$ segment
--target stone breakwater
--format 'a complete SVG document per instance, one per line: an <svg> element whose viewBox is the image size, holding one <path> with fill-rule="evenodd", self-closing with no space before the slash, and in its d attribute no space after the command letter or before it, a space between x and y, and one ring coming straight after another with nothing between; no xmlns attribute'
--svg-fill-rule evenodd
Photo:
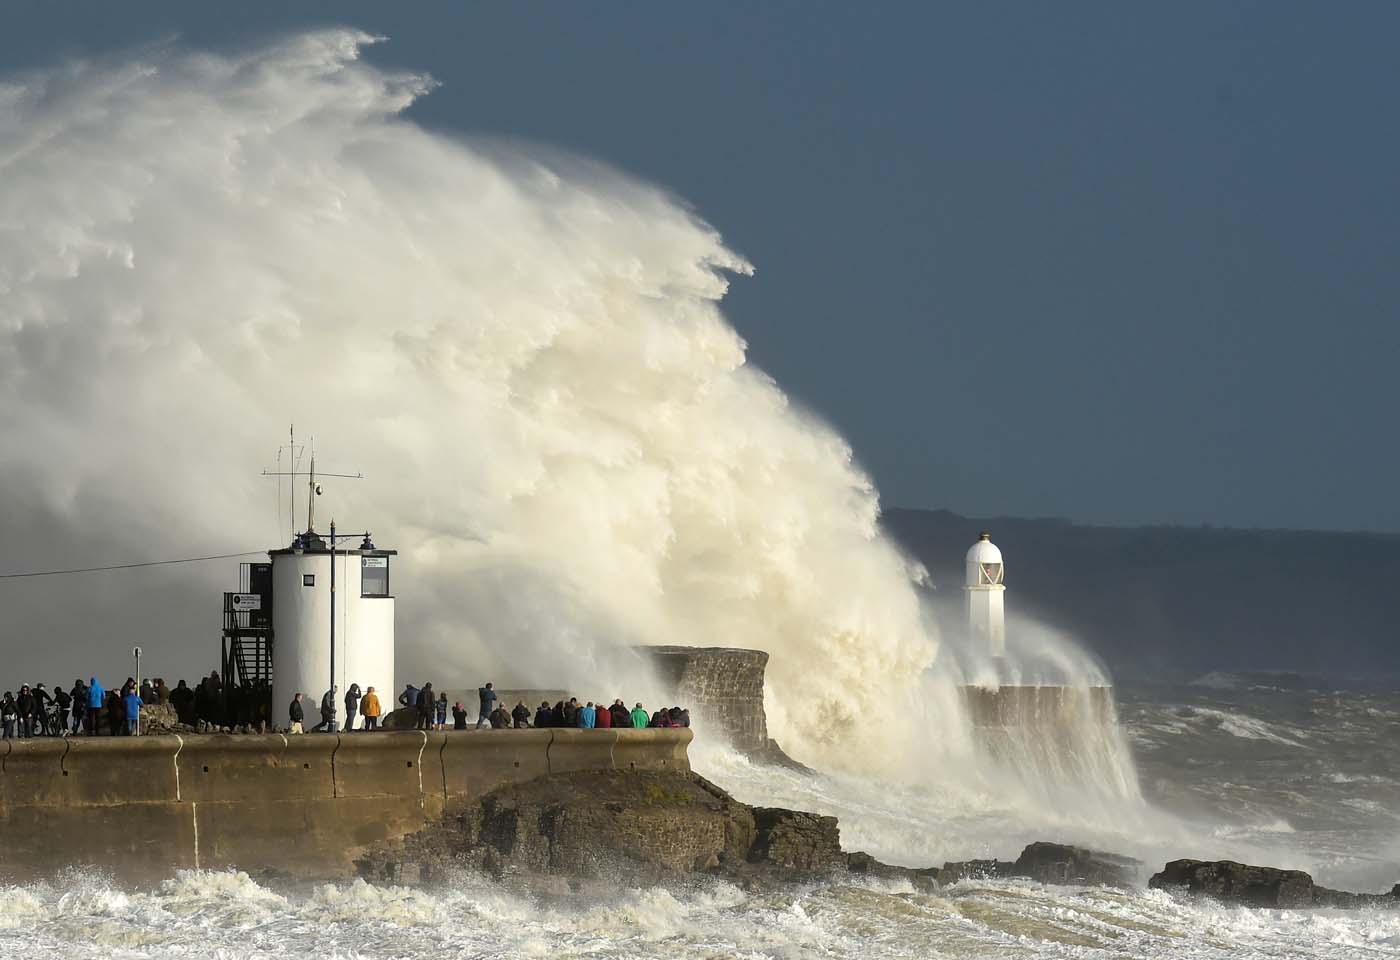
<svg viewBox="0 0 1400 960"><path fill-rule="evenodd" d="M754 760L806 770L804 766L792 760L768 734L764 697L765 676L769 655L764 651L738 648L670 646L662 645L631 648L651 663L658 680L675 702L687 706L702 731L717 735L743 754Z"/></svg>
<svg viewBox="0 0 1400 960"><path fill-rule="evenodd" d="M0 741L0 879L23 882L73 866L94 865L120 878L140 882L165 878L178 868L235 868L308 877L353 876L353 861L371 845L411 833L502 786L575 771L688 772L689 730L550 730L272 735L181 735Z"/></svg>
<svg viewBox="0 0 1400 960"><path fill-rule="evenodd" d="M676 700L689 706L700 721L718 732L738 749L748 752L765 750L770 743L764 706L764 681L769 655L764 651L733 648L702 648L678 646L636 647L638 652L650 659L659 680L673 695Z"/></svg>

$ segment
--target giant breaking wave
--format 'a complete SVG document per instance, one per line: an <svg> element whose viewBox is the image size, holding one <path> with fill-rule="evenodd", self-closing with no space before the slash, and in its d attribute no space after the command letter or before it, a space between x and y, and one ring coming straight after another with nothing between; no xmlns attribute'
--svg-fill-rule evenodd
<svg viewBox="0 0 1400 960"><path fill-rule="evenodd" d="M258 473L291 420L315 435L323 469L364 469L366 480L333 485L321 510L399 550L401 672L465 684L485 677L552 684L588 676L598 647L619 642L737 645L779 652L770 669L772 727L797 755L838 765L874 757L872 725L850 721L897 705L934 661L938 645L913 588L919 574L877 530L877 495L839 435L791 405L771 379L745 362L745 344L717 309L729 276L751 267L668 193L581 159L530 147L436 135L401 117L432 81L379 69L359 59L369 36L341 30L305 34L237 55L190 53L171 46L108 62L80 62L0 82L0 395L6 414L0 473L6 500L0 531L13 570L274 546L290 538L287 505ZM216 592L231 587L228 563L74 581L29 581L5 595L16 636L73 638L65 659L124 674L126 641L138 640L163 671L193 673L213 660ZM18 644L12 671L37 670L43 644ZM956 710L945 683L934 707Z"/></svg>

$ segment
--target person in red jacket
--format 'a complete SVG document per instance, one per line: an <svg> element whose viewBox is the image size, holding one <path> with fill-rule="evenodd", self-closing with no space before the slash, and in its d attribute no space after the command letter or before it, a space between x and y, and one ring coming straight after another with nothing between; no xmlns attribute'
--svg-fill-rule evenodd
<svg viewBox="0 0 1400 960"><path fill-rule="evenodd" d="M602 704L600 700L596 709L595 727L600 729L612 727L612 718L610 709Z"/></svg>

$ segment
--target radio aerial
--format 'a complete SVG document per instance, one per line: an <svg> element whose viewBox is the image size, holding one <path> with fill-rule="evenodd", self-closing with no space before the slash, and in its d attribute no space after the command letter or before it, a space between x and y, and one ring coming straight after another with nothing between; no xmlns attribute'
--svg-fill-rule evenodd
<svg viewBox="0 0 1400 960"><path fill-rule="evenodd" d="M288 471L263 471L263 476L287 477L290 485L296 477L305 476L308 481L308 495L306 529L307 534L314 533L314 499L324 493L323 485L317 480L318 475L315 464L314 440L310 445L310 471L301 471L297 469L301 450L295 443L294 429L289 429L289 444L287 445L292 459L292 469ZM363 474L322 473L318 476L339 477L353 479L363 479ZM292 518L295 536L295 511L293 507ZM280 460L281 447L279 448L279 464Z"/></svg>

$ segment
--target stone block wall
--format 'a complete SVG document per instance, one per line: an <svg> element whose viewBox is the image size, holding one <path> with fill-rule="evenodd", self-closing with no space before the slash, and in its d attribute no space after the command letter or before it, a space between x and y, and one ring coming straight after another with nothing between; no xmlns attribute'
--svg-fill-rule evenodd
<svg viewBox="0 0 1400 960"><path fill-rule="evenodd" d="M652 660L659 679L674 695L676 703L687 708L701 727L719 732L739 749L747 751L766 751L770 745L764 708L764 677L769 655L763 651L732 648L704 648L673 646L639 647L640 652Z"/></svg>

